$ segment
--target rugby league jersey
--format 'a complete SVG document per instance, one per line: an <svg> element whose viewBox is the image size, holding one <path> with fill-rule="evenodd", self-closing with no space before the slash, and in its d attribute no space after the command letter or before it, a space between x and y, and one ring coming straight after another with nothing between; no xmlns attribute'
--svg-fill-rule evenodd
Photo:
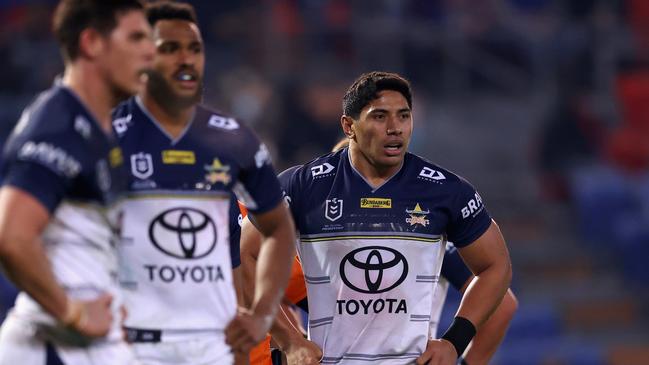
<svg viewBox="0 0 649 365"><path fill-rule="evenodd" d="M462 248L479 238L490 226L491 219L475 189L460 177L413 154L407 153L399 171L379 187L371 187L350 162L348 148L316 159L298 168L288 170L279 177L299 232L298 249L307 285L309 313L309 337L324 351L323 364L365 364L369 361L384 364L409 364L424 351L428 338L435 288L438 281L447 239Z"/></svg>

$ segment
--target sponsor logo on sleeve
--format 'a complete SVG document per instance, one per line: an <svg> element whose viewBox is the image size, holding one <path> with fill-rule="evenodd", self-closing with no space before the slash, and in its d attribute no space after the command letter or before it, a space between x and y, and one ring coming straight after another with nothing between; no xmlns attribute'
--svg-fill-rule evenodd
<svg viewBox="0 0 649 365"><path fill-rule="evenodd" d="M424 227L426 227L430 222L427 216L430 212L429 210L423 210L418 202L413 209L407 209L404 211L410 216L406 218L406 222L412 226L418 224Z"/></svg>
<svg viewBox="0 0 649 365"><path fill-rule="evenodd" d="M325 164L318 165L311 167L312 178L313 177L317 177L323 175L329 174L330 173L334 170L334 166L328 163L323 163Z"/></svg>
<svg viewBox="0 0 649 365"><path fill-rule="evenodd" d="M283 190L282 192L284 200L285 203L287 207L290 207L292 200L292 198Z"/></svg>
<svg viewBox="0 0 649 365"><path fill-rule="evenodd" d="M59 174L68 178L75 178L80 172L82 167L79 161L78 161L62 149L46 142L38 142L28 141L19 149L17 156L19 160L27 160L37 162L49 167Z"/></svg>
<svg viewBox="0 0 649 365"><path fill-rule="evenodd" d="M438 182L446 179L445 175L441 172L433 169L429 167L423 167L418 176L426 180L431 181L438 181Z"/></svg>
<svg viewBox="0 0 649 365"><path fill-rule="evenodd" d="M360 207L363 208L370 208L387 209L392 208L392 203L391 198L361 198L360 201Z"/></svg>
<svg viewBox="0 0 649 365"><path fill-rule="evenodd" d="M86 140L90 138L91 134L91 128L90 124L87 119L80 115L75 118L74 125L74 129Z"/></svg>
<svg viewBox="0 0 649 365"><path fill-rule="evenodd" d="M470 199L466 205L461 209L462 218L465 219L471 216L474 217L482 211L484 207L482 200L479 194L476 191L474 198Z"/></svg>
<svg viewBox="0 0 649 365"><path fill-rule="evenodd" d="M325 203L325 218L331 221L335 221L342 217L343 211L343 200L338 198L331 199L327 199Z"/></svg>
<svg viewBox="0 0 649 365"><path fill-rule="evenodd" d="M132 116L133 115L129 114L125 117L118 118L114 120L113 120L112 124L115 131L118 135L119 136L123 135L128 129L131 122Z"/></svg>
<svg viewBox="0 0 649 365"><path fill-rule="evenodd" d="M178 150L162 150L162 160L163 164L173 164L192 165L196 163L196 159L194 151Z"/></svg>
<svg viewBox="0 0 649 365"><path fill-rule="evenodd" d="M138 178L143 180L149 178L153 173L153 167L152 156L148 153L141 152L134 154L130 156L131 164L131 171L134 176Z"/></svg>
<svg viewBox="0 0 649 365"><path fill-rule="evenodd" d="M209 120L207 124L211 127L218 128L228 130L234 130L240 128L239 123L235 119L231 118L221 117L223 116L212 115Z"/></svg>
<svg viewBox="0 0 649 365"><path fill-rule="evenodd" d="M254 157L256 166L257 168L261 168L262 166L266 164L270 164L271 162L270 154L266 146L262 143L259 147L259 150L256 152Z"/></svg>

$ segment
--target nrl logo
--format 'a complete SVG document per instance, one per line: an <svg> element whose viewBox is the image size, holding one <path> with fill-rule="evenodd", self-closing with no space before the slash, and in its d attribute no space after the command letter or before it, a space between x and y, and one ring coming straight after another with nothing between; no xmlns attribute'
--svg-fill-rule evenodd
<svg viewBox="0 0 649 365"><path fill-rule="evenodd" d="M150 153L139 152L141 153L134 154L130 156L131 164L131 171L134 176L138 178L143 180L149 178L153 173L153 166L152 157Z"/></svg>
<svg viewBox="0 0 649 365"><path fill-rule="evenodd" d="M215 184L220 182L226 185L231 181L231 177L229 172L230 166L222 164L218 158L214 158L214 159L211 165L204 165L204 167L207 172L205 176L205 180L211 184Z"/></svg>
<svg viewBox="0 0 649 365"><path fill-rule="evenodd" d="M405 212L411 216L406 218L406 222L412 226L418 224L426 226L431 222L425 217L431 212L428 210L423 211L418 202L414 209L406 209Z"/></svg>
<svg viewBox="0 0 649 365"><path fill-rule="evenodd" d="M331 199L327 199L325 205L325 218L331 221L335 221L342 216L343 208L343 200L336 198Z"/></svg>

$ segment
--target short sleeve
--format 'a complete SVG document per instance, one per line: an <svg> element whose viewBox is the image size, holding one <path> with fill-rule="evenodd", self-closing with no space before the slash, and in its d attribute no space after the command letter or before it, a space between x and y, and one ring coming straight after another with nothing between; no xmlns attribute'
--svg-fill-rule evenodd
<svg viewBox="0 0 649 365"><path fill-rule="evenodd" d="M450 241L447 245L441 271L441 275L455 288L460 291L464 285L473 275L460 256L458 251Z"/></svg>
<svg viewBox="0 0 649 365"><path fill-rule="evenodd" d="M266 146L258 141L255 136L255 142L256 150L243 158L242 170L239 177L239 182L237 182L233 189L239 199L251 213L263 213L276 207L282 201L282 195L276 175L270 159L270 155Z"/></svg>
<svg viewBox="0 0 649 365"><path fill-rule="evenodd" d="M50 169L38 163L27 161L15 161L5 166L5 172L2 181L2 186L12 186L21 189L36 198L51 213L53 213L65 196L67 190L73 182L69 179L55 173Z"/></svg>
<svg viewBox="0 0 649 365"><path fill-rule="evenodd" d="M297 175L297 169L302 165L298 165L289 168L283 171L278 177L280 183L280 187L285 201L288 205L293 216L294 217L298 217L297 213L299 204L298 184L296 183Z"/></svg>
<svg viewBox="0 0 649 365"><path fill-rule="evenodd" d="M473 187L469 183L462 179L460 179L459 185L456 190L450 208L450 218L447 230L448 240L454 243L456 247L464 247L470 244L479 238L489 227L491 223L491 218L483 202L481 197Z"/></svg>

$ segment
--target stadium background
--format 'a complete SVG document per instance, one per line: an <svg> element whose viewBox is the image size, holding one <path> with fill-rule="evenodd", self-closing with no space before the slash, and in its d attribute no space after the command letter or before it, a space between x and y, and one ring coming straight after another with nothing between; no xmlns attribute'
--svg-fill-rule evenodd
<svg viewBox="0 0 649 365"><path fill-rule="evenodd" d="M278 170L309 159L328 150L340 136L340 101L346 87L359 73L375 69L401 72L414 83L415 133L410 149L464 176L475 184L508 240L514 267L513 287L520 300L520 308L493 364L584 364L649 365L649 0L356 0L303 0L211 1L191 1L196 6L207 48L205 103L235 114L253 126L272 150ZM0 141L4 141L23 108L38 91L48 88L63 66L49 30L51 10L57 1L0 0ZM13 298L11 287L1 284L2 313ZM452 302L445 312L446 322L451 317L459 296L451 295Z"/></svg>

